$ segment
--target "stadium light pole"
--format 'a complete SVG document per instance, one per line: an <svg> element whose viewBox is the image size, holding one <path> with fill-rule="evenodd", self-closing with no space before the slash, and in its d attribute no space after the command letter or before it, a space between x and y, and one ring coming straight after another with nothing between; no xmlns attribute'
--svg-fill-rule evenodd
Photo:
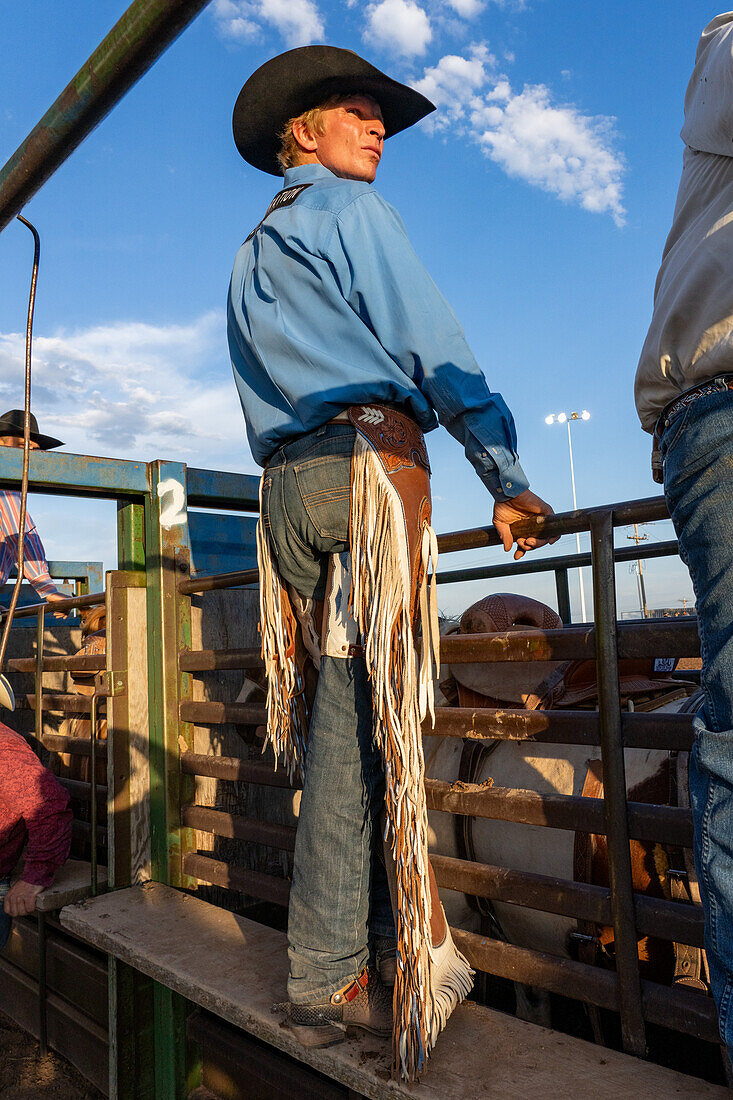
<svg viewBox="0 0 733 1100"><path fill-rule="evenodd" d="M547 425L567 423L567 428L573 505L573 509L577 511L577 505L571 432L570 428L571 422L586 421L590 420L590 413L584 409L581 413L575 412L568 414L564 412L549 415L544 419ZM582 621L586 622L586 609L582 568L578 568L579 587ZM576 531L576 544L578 555L581 551L580 540L580 533Z"/></svg>

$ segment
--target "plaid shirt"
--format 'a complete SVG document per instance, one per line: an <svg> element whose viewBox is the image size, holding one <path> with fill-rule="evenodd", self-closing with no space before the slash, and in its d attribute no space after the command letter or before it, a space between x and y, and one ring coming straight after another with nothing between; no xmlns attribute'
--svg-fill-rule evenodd
<svg viewBox="0 0 733 1100"><path fill-rule="evenodd" d="M20 521L20 493L6 490L0 492L0 584L5 584L17 559L18 536ZM24 575L34 587L39 596L45 598L58 591L50 576L43 546L31 517L26 512L26 533L24 541Z"/></svg>
<svg viewBox="0 0 733 1100"><path fill-rule="evenodd" d="M43 767L25 739L0 722L0 879L9 876L17 863L25 845L23 881L46 888L52 883L56 872L66 860L70 851L72 816L67 792L47 769Z"/></svg>

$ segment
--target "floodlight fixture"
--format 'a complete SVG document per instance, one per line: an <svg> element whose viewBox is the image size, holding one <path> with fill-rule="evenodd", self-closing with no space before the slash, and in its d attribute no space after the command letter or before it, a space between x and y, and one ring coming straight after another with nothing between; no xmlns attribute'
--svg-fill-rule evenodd
<svg viewBox="0 0 733 1100"><path fill-rule="evenodd" d="M573 411L569 414L562 412L555 414L551 414L545 417L545 422L549 427L555 423L567 425L568 442L570 465L571 484L574 510L577 510L577 506L571 433L570 426L572 422L583 421L588 421L591 415L586 409L581 412ZM586 622L586 611L582 567L578 567L579 589L582 621ZM576 547L579 555L581 550L580 541L580 533L576 531Z"/></svg>

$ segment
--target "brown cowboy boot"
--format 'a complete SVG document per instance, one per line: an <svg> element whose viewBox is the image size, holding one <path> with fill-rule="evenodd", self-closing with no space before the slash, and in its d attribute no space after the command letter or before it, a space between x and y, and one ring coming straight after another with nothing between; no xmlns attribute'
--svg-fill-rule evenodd
<svg viewBox="0 0 733 1100"><path fill-rule="evenodd" d="M394 937L375 936L375 963L381 982L391 990L395 986L397 964L396 955L396 941Z"/></svg>
<svg viewBox="0 0 733 1100"><path fill-rule="evenodd" d="M301 1005L288 1002L273 1007L284 1011L290 1023L296 1026L311 1029L325 1028L330 1032L336 1029L329 1025L358 1027L378 1036L390 1036L392 1029L392 994L380 979L374 967L366 967L356 978L334 993L327 1002ZM309 1035L309 1045L313 1037ZM335 1040L327 1037L327 1042Z"/></svg>

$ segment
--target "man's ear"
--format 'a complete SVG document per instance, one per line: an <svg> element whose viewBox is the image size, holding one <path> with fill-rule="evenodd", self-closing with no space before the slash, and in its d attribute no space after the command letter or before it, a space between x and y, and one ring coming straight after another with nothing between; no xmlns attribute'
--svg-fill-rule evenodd
<svg viewBox="0 0 733 1100"><path fill-rule="evenodd" d="M298 145L302 148L304 152L313 153L317 151L318 143L315 137L302 119L295 119L292 125L292 129L293 135Z"/></svg>

